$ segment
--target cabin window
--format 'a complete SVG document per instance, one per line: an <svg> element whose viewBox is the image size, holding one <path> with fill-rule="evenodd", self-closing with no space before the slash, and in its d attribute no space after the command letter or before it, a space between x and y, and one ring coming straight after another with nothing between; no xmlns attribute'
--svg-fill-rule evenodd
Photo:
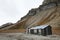
<svg viewBox="0 0 60 40"><path fill-rule="evenodd" d="M39 34L41 34L41 30L38 30Z"/></svg>
<svg viewBox="0 0 60 40"><path fill-rule="evenodd" d="M34 30L34 33L37 33L37 30Z"/></svg>

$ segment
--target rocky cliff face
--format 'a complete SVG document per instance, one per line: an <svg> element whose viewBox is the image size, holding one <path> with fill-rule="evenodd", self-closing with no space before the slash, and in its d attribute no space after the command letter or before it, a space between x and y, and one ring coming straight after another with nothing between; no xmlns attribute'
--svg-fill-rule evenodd
<svg viewBox="0 0 60 40"><path fill-rule="evenodd" d="M20 19L22 20L20 20L12 26L11 26L7 29L19 29L23 28L26 29L28 27L32 27L41 25L48 24L52 26L53 35L54 34L59 34L60 35L59 31L60 33L60 1L58 0L43 0L45 1L41 4L43 5L41 5L37 8L29 10L30 11L26 14L28 15L25 15L25 16Z"/></svg>
<svg viewBox="0 0 60 40"><path fill-rule="evenodd" d="M9 23L11 22L4 24L0 26L0 29L11 26L12 25L14 25L14 23Z"/></svg>
<svg viewBox="0 0 60 40"><path fill-rule="evenodd" d="M60 2L60 0L44 0L43 4L45 4L52 3L52 2L56 3Z"/></svg>

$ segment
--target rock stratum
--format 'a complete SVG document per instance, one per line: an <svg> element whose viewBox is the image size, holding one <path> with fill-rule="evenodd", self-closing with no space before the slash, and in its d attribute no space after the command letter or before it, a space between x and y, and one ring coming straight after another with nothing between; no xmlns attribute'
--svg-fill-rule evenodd
<svg viewBox="0 0 60 40"><path fill-rule="evenodd" d="M5 28L0 29L2 30L11 29L26 29L27 27L31 27L43 25L48 24L46 25L51 25L53 33L53 34L57 34L60 35L60 1L58 0L44 0L42 4L42 6L41 4L38 8L34 8L28 11L30 12L26 13L28 14L26 15L25 16L20 19L22 20L20 20L16 23L15 24Z"/></svg>

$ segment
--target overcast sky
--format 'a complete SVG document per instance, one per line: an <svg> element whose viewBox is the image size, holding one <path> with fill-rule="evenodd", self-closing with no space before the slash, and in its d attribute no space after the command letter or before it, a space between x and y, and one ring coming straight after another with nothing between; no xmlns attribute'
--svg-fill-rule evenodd
<svg viewBox="0 0 60 40"><path fill-rule="evenodd" d="M10 22L14 23L18 21L19 20L21 20L19 19L28 13L28 11L32 8L36 8L40 5L41 5L43 0L0 0L0 25L4 24L8 22Z"/></svg>

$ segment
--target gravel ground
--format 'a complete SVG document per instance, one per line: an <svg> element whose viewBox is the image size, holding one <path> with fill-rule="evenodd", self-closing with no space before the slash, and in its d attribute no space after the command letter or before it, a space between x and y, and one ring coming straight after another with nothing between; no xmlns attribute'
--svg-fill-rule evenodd
<svg viewBox="0 0 60 40"><path fill-rule="evenodd" d="M56 35L44 36L38 35L34 35L21 33L0 33L0 40L60 40L60 36Z"/></svg>

